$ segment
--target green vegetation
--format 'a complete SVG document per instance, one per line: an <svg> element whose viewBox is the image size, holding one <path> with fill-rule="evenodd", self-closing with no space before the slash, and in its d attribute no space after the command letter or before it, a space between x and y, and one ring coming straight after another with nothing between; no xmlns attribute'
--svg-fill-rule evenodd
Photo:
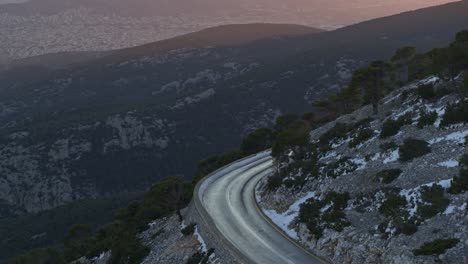
<svg viewBox="0 0 468 264"><path fill-rule="evenodd" d="M320 139L320 145L323 146L328 149L333 143L337 143L339 140L343 140L347 138L347 134L353 129L350 125L339 122L335 124L335 126L320 136L319 141Z"/></svg>
<svg viewBox="0 0 468 264"><path fill-rule="evenodd" d="M378 147L384 152L391 151L398 149L400 147L393 141L389 142L383 143Z"/></svg>
<svg viewBox="0 0 468 264"><path fill-rule="evenodd" d="M240 150L243 156L248 156L260 152L267 149L271 147L273 139L273 131L267 128L263 128L255 131L251 133L245 137L241 144Z"/></svg>
<svg viewBox="0 0 468 264"><path fill-rule="evenodd" d="M463 72L463 82L462 91L464 97L468 96L468 69Z"/></svg>
<svg viewBox="0 0 468 264"><path fill-rule="evenodd" d="M377 173L375 177L376 180L383 183L388 184L392 182L396 179L401 175L402 171L401 169L391 169L387 170L384 170Z"/></svg>
<svg viewBox="0 0 468 264"><path fill-rule="evenodd" d="M392 70L392 66L384 61L374 61L367 67L362 68L357 70L353 73L353 76L348 88L344 90L345 94L344 95L351 99L355 97L360 99L359 100L353 99L355 106L358 102L362 102L364 104L371 104L373 107L373 113L378 115L378 106L381 99L385 93L386 87L387 86L386 81L387 81L386 76L389 75ZM359 94L362 94L362 98L359 98Z"/></svg>
<svg viewBox="0 0 468 264"><path fill-rule="evenodd" d="M468 123L468 100L463 100L457 103L447 105L446 110L441 122L441 127L447 127L451 125L461 123L465 124Z"/></svg>
<svg viewBox="0 0 468 264"><path fill-rule="evenodd" d="M27 214L20 216L0 219L0 237L5 238L0 249L2 258L6 260L13 256L23 253L33 248L39 248L52 247L52 250L40 249L41 255L47 252L58 251L57 246L63 242L71 226L79 223L88 225L94 231L103 225L113 220L113 217L120 208L128 206L131 202L140 200L144 194L138 193L127 193L113 196L82 200L35 214Z"/></svg>
<svg viewBox="0 0 468 264"><path fill-rule="evenodd" d="M425 155L431 152L431 147L430 147L428 142L422 140L409 138L405 139L403 145L400 146L399 151L399 160L402 162L406 162Z"/></svg>
<svg viewBox="0 0 468 264"><path fill-rule="evenodd" d="M390 217L398 217L406 214L406 212L404 212L402 208L406 206L407 204L406 198L400 195L398 189L390 189L385 192L385 199L379 208L378 207L379 212L385 216Z"/></svg>
<svg viewBox="0 0 468 264"><path fill-rule="evenodd" d="M408 113L404 115L395 120L391 119L391 118L385 121L382 126L382 130L380 136L381 139L383 139L396 135L404 125L406 125L411 124L412 120L411 115L413 114L409 113Z"/></svg>
<svg viewBox="0 0 468 264"><path fill-rule="evenodd" d="M338 160L327 165L324 169L324 175L327 177L335 178L339 176L344 174L348 174L356 170L358 167L355 163L351 161L351 158L347 157L343 157Z"/></svg>
<svg viewBox="0 0 468 264"><path fill-rule="evenodd" d="M140 241L137 237L137 234L147 229L149 223L155 219L174 213L177 213L181 218L179 210L188 204L192 196L193 184L185 182L179 177L169 177L156 184L146 193L141 201L137 201L132 203L126 208L119 210L112 222L102 227L95 234L88 225L76 225L72 227L63 242L62 250L58 251L53 251L46 249L36 251L34 250L16 258L24 262L16 262L28 264L38 262L25 262L30 259L33 259L38 252L48 258L52 257L57 258L51 253L57 252L58 256L57 259L63 259L67 262L72 261L82 256L94 257L102 252L110 250L112 253L109 262L110 264L119 263L140 263L143 258L147 255L148 249L142 245Z"/></svg>
<svg viewBox="0 0 468 264"><path fill-rule="evenodd" d="M447 250L456 246L460 241L459 239L437 239L433 241L424 243L419 249L417 249L413 250L413 254L416 256L423 255L433 255L438 256L436 255L444 254Z"/></svg>
<svg viewBox="0 0 468 264"><path fill-rule="evenodd" d="M459 175L453 178L451 186L448 191L453 194L459 194L468 191L468 154L465 154L461 157L460 162L460 167Z"/></svg>
<svg viewBox="0 0 468 264"><path fill-rule="evenodd" d="M379 212L385 216L387 219L378 226L378 230L384 239L388 237L387 229L390 225L392 230L393 228L394 235L400 234L411 235L418 231L417 223L415 218L410 218L408 212L404 209L407 205L406 198L399 194L399 189L387 189L385 192L385 199L379 208Z"/></svg>
<svg viewBox="0 0 468 264"><path fill-rule="evenodd" d="M276 129L275 133L276 132L272 149L272 156L277 157L285 151L291 147L296 146L304 146L308 143L309 139L310 125L306 121L302 120L296 120L287 126L281 126L281 130Z"/></svg>
<svg viewBox="0 0 468 264"><path fill-rule="evenodd" d="M423 99L428 100L433 100L437 95L433 84L426 84L418 87L416 90L417 95Z"/></svg>
<svg viewBox="0 0 468 264"><path fill-rule="evenodd" d="M344 193L328 192L323 200L312 198L301 204L298 218L300 222L305 223L310 233L317 239L321 238L325 228L329 228L341 232L345 227L351 224L346 220L346 216L344 210L347 206L349 195L348 193Z"/></svg>
<svg viewBox="0 0 468 264"><path fill-rule="evenodd" d="M441 185L434 184L430 187L426 186L421 187L421 197L422 203L418 205L417 213L424 219L430 218L445 210L449 204L450 201L444 195L444 190Z"/></svg>
<svg viewBox="0 0 468 264"><path fill-rule="evenodd" d="M410 46L406 46L398 49L392 57L391 60L393 62L405 61L410 60L416 55L416 47Z"/></svg>
<svg viewBox="0 0 468 264"><path fill-rule="evenodd" d="M360 144L367 141L372 138L375 134L374 130L373 130L369 128L366 128L359 130L357 134L355 134L355 135L349 143L348 145L350 148L354 148Z"/></svg>
<svg viewBox="0 0 468 264"><path fill-rule="evenodd" d="M233 162L243 157L242 156L241 152L237 150L233 151L227 152L225 154L215 155L208 158L199 162L195 172L193 178L192 182L195 184L199 181L204 177L215 171L220 168Z"/></svg>
<svg viewBox="0 0 468 264"><path fill-rule="evenodd" d="M427 112L422 110L420 112L420 117L417 124L417 127L420 129L424 128L425 126L429 126L434 124L438 117L438 115L436 111L431 112Z"/></svg>
<svg viewBox="0 0 468 264"><path fill-rule="evenodd" d="M181 229L181 233L185 236L190 236L194 234L196 225L195 223L192 223L190 224L185 227Z"/></svg>
<svg viewBox="0 0 468 264"><path fill-rule="evenodd" d="M194 254L188 259L187 264L207 264L211 255L214 253L214 249L212 248L210 248L207 253L199 251Z"/></svg>

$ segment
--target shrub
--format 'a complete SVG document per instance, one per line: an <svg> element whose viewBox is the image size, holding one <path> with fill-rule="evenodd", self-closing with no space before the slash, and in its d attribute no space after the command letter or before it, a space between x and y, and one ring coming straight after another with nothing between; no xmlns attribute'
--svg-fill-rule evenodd
<svg viewBox="0 0 468 264"><path fill-rule="evenodd" d="M296 146L305 146L309 141L309 135L310 127L305 121L299 120L293 122L290 126L276 135L274 141L272 148L272 157L278 157L282 153L291 147Z"/></svg>
<svg viewBox="0 0 468 264"><path fill-rule="evenodd" d="M421 111L419 120L418 121L417 127L420 129L424 128L425 126L429 126L434 124L438 117L437 111L436 113L435 111L431 112Z"/></svg>
<svg viewBox="0 0 468 264"><path fill-rule="evenodd" d="M397 178L401 175L402 171L401 169L391 169L387 170L384 170L377 173L375 177L378 181L383 183L388 184L395 180Z"/></svg>
<svg viewBox="0 0 468 264"><path fill-rule="evenodd" d="M305 223L310 233L317 239L321 237L325 228L329 228L341 232L344 228L350 224L346 219L344 211L347 205L349 198L349 193L344 193L328 192L323 200L312 198L301 204L298 218L300 222Z"/></svg>
<svg viewBox="0 0 468 264"><path fill-rule="evenodd" d="M421 197L422 203L418 205L417 213L424 219L430 218L445 210L449 204L450 201L444 195L444 190L441 185L433 184L431 187L427 186L423 186L421 189Z"/></svg>
<svg viewBox="0 0 468 264"><path fill-rule="evenodd" d="M464 71L463 76L464 81L463 82L462 91L465 96L468 95L468 69Z"/></svg>
<svg viewBox="0 0 468 264"><path fill-rule="evenodd" d="M266 188L270 191L274 191L278 189L282 184L282 178L279 174L275 174L269 177L268 178Z"/></svg>
<svg viewBox="0 0 468 264"><path fill-rule="evenodd" d="M391 60L393 62L398 62L396 61L411 59L415 54L416 56L416 47L409 46L405 46L398 49L392 57Z"/></svg>
<svg viewBox="0 0 468 264"><path fill-rule="evenodd" d="M350 173L356 170L359 167L348 157L344 157L340 159L327 165L324 169L324 174L326 177L330 177L335 178L341 175Z"/></svg>
<svg viewBox="0 0 468 264"><path fill-rule="evenodd" d="M454 247L461 241L458 239L437 239L433 241L424 243L419 249L417 249L413 250L413 254L416 256L423 255L439 255L445 253L447 249L449 249Z"/></svg>
<svg viewBox="0 0 468 264"><path fill-rule="evenodd" d="M399 146L393 141L385 143L384 143L379 146L379 148L382 150L380 151L386 152L392 150L392 151L398 149Z"/></svg>
<svg viewBox="0 0 468 264"><path fill-rule="evenodd" d="M441 127L445 127L449 126L453 124L464 123L468 123L468 100L463 100L458 103L454 104L449 104L446 108L446 110L441 122Z"/></svg>
<svg viewBox="0 0 468 264"><path fill-rule="evenodd" d="M398 217L402 215L402 209L407 203L406 199L402 196L395 190L391 189L392 190L387 190L385 193L385 199L382 203L378 209L380 213L388 217Z"/></svg>
<svg viewBox="0 0 468 264"><path fill-rule="evenodd" d="M289 128L293 123L299 120L299 116L297 114L293 113L288 113L278 117L276 120L275 126L274 127L275 131L279 132Z"/></svg>
<svg viewBox="0 0 468 264"><path fill-rule="evenodd" d="M456 175L452 181L452 182L451 186L448 191L453 194L459 194L464 192L468 190L468 154L464 154L460 160L460 164L461 168L457 177Z"/></svg>
<svg viewBox="0 0 468 264"><path fill-rule="evenodd" d="M374 130L373 130L369 128L365 128L360 130L359 131L353 138L349 143L348 146L351 148L353 148L366 141L372 138L375 134Z"/></svg>
<svg viewBox="0 0 468 264"><path fill-rule="evenodd" d="M209 263L209 259L212 254L214 253L214 249L212 248L205 253L205 252L198 251L191 256L187 261L187 264L205 264Z"/></svg>
<svg viewBox="0 0 468 264"><path fill-rule="evenodd" d="M336 142L347 137L347 133L351 132L352 127L348 125L343 123L336 123L335 126L320 136L319 141L320 139L320 145L324 145L328 146L334 142Z"/></svg>
<svg viewBox="0 0 468 264"><path fill-rule="evenodd" d="M436 92L434 87L433 84L426 84L418 87L416 91L417 95L418 95L423 99L427 100L431 100L435 98L436 96Z"/></svg>
<svg viewBox="0 0 468 264"><path fill-rule="evenodd" d="M302 120L311 122L312 121L315 119L315 114L312 112L307 112L302 115Z"/></svg>
<svg viewBox="0 0 468 264"><path fill-rule="evenodd" d="M331 105L331 102L329 100L323 99L318 99L316 100L311 104L315 107L321 107L325 108Z"/></svg>
<svg viewBox="0 0 468 264"><path fill-rule="evenodd" d="M242 142L240 148L242 155L246 156L260 152L271 147L273 138L273 130L266 128L262 128L256 130L245 137Z"/></svg>
<svg viewBox="0 0 468 264"><path fill-rule="evenodd" d="M389 119L383 123L382 128L382 130L380 136L382 139L390 137L396 135L404 125L411 124L412 120L411 117L411 113L407 113L396 120L392 119Z"/></svg>
<svg viewBox="0 0 468 264"><path fill-rule="evenodd" d="M181 229L181 233L185 236L190 236L194 234L196 225L195 223L192 223L190 224L185 227Z"/></svg>
<svg viewBox="0 0 468 264"><path fill-rule="evenodd" d="M403 162L409 161L422 156L426 154L431 152L431 149L428 142L421 140L409 138L405 139L403 144L399 149L399 160Z"/></svg>
<svg viewBox="0 0 468 264"><path fill-rule="evenodd" d="M412 235L417 232L418 228L418 227L414 221L406 221L408 222L403 221L400 225L397 225L397 232L402 232L400 233L410 236L408 235Z"/></svg>

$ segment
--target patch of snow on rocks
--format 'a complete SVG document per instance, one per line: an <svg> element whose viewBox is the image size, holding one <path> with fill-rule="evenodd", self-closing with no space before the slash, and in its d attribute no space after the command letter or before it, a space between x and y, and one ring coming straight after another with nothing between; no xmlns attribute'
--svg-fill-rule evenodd
<svg viewBox="0 0 468 264"><path fill-rule="evenodd" d="M456 143L464 143L466 135L467 137L468 135L468 130L464 130L466 131L462 131L454 132L444 137L435 138L435 139L429 141L430 144L434 144L439 143L443 141L453 141Z"/></svg>
<svg viewBox="0 0 468 264"><path fill-rule="evenodd" d="M201 250L201 251L206 253L208 251L207 246L204 240L200 234L198 230L198 228L196 225L195 229L194 234L199 242L200 242L201 245L199 250Z"/></svg>
<svg viewBox="0 0 468 264"><path fill-rule="evenodd" d="M392 151L386 159L384 159L383 163L386 164L388 163L397 161L399 158L399 151L398 149L393 151Z"/></svg>
<svg viewBox="0 0 468 264"><path fill-rule="evenodd" d="M438 163L439 166L450 168L457 167L459 166L459 162L455 160L449 160L447 161Z"/></svg>
<svg viewBox="0 0 468 264"><path fill-rule="evenodd" d="M310 192L300 199L298 200L289 207L287 211L281 214L273 210L262 209L265 214L278 226L289 236L295 239L298 239L297 232L294 230L289 228L289 226L293 220L297 217L299 213L300 205L307 201L309 199L315 197L315 192Z"/></svg>

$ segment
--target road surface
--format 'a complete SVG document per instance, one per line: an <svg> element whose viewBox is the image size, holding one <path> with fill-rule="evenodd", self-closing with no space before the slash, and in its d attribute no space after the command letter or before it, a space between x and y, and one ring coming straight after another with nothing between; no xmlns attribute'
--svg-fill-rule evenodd
<svg viewBox="0 0 468 264"><path fill-rule="evenodd" d="M211 222L228 245L223 245L233 247L237 254L241 255L246 262L271 264L280 263L324 263L319 259L312 255L286 237L278 228L269 222L259 210L254 197L254 190L259 180L272 170L272 160L268 152L264 152L234 163L207 177L201 184L197 194L196 194Z"/></svg>

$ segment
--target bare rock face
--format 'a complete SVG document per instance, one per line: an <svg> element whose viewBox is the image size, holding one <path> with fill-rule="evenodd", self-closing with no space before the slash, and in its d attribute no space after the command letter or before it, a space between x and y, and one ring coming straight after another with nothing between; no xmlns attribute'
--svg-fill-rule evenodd
<svg viewBox="0 0 468 264"><path fill-rule="evenodd" d="M365 127L372 135L355 144L350 144L362 128L352 129L330 140L329 148L319 154L316 161L319 167L317 176L308 171L294 168L284 178L288 180L305 179L305 185L294 185L288 188L285 184L273 191L265 189L265 181L258 186L263 209L276 210L280 215L303 197L307 196L319 206L317 220L311 224L323 232L318 235L297 216L287 228L297 233L298 240L315 254L335 263L464 263L468 260L467 239L468 213L467 209L468 192L455 193L450 191L455 177L464 165L459 160L467 151L468 124L463 123L443 125L447 107L460 102L459 94L452 93L430 101L420 98L414 89L421 85L432 83L438 90L451 85L433 76L406 86L389 94L382 102L380 114L372 117L372 107L365 107L311 132L311 143L319 143L321 136L336 128L338 124L345 124L349 127L367 119ZM427 242L450 238L457 239L458 243L439 255L417 256L412 252ZM335 204L319 205L331 193L348 194L349 198L344 208L335 212L331 219L324 217ZM409 138L424 142L430 150L407 160L402 160L404 146ZM308 160L298 157L313 157L304 153L313 150L309 149L293 149L288 154L290 159L282 158L277 167L287 168L298 160L306 165ZM380 137L386 121L407 119L396 132L385 138ZM427 125L418 128L423 111L436 113L437 118ZM346 223L339 228L335 226L342 211ZM409 150L415 154L417 146ZM294 212L298 216L302 208ZM390 171L396 174L388 177Z"/></svg>
<svg viewBox="0 0 468 264"><path fill-rule="evenodd" d="M96 179L89 177L94 171L102 169L107 166L119 166L112 163L112 159L107 164L106 159L118 153L129 153L148 150L158 153L163 153L170 143L168 132L173 125L164 120L151 117L142 118L132 113L128 113L123 116L118 115L109 117L105 123L101 122L69 128L59 132L56 139L44 137L40 140L35 139L36 134L22 131L13 133L8 136L8 141L0 144L0 208L0 215L4 216L26 212L37 212L53 208L80 199L98 196L107 193L105 184L111 184L110 182L96 183ZM132 157L126 156L127 162L132 162Z"/></svg>

